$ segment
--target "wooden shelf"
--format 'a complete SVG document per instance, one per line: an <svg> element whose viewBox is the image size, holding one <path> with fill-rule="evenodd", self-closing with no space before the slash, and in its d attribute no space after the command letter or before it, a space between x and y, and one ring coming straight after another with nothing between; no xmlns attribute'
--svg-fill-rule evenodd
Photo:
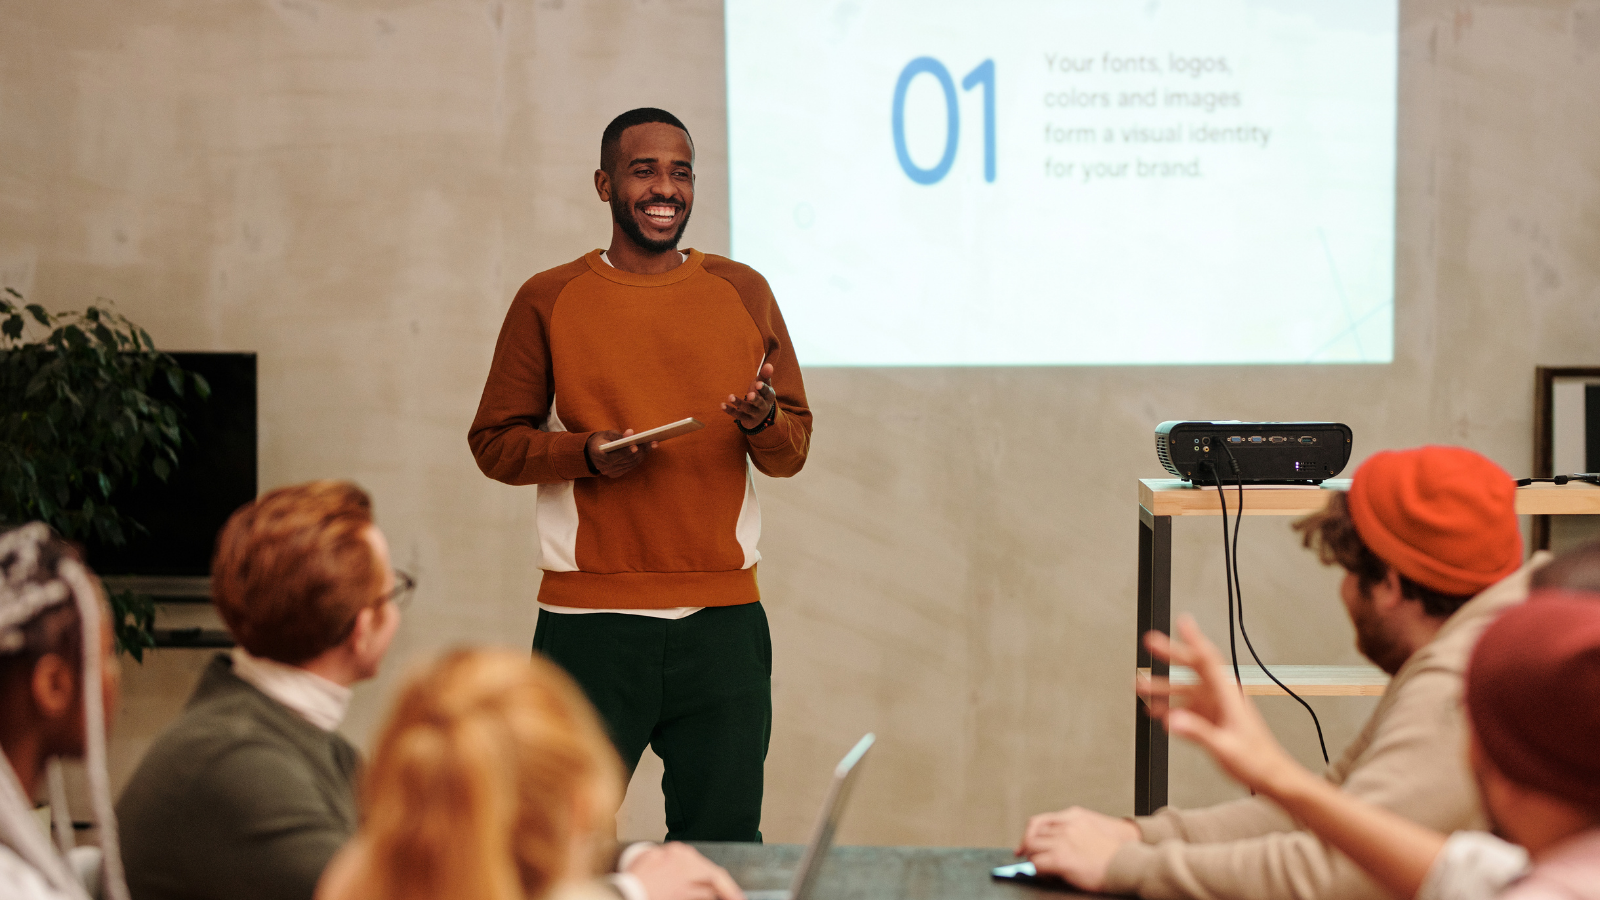
<svg viewBox="0 0 1600 900"><path fill-rule="evenodd" d="M1348 479L1326 481L1322 486L1245 486L1244 515L1298 516L1318 511L1325 507L1332 491L1347 490L1350 483ZM1139 484L1139 503L1143 507L1156 516L1216 516L1221 514L1216 487L1198 487L1178 479L1140 479ZM1238 510L1238 488L1229 488L1224 491L1230 515Z"/></svg>
<svg viewBox="0 0 1600 900"><path fill-rule="evenodd" d="M1579 482L1570 482L1564 485L1557 485L1550 483L1539 483L1517 488L1516 507L1519 514L1530 515L1589 515L1600 514L1600 486Z"/></svg>
<svg viewBox="0 0 1600 900"><path fill-rule="evenodd" d="M1215 487L1198 487L1178 479L1139 479L1139 502L1144 509L1155 516L1219 516L1222 510ZM1321 510L1326 504L1331 491L1349 490L1349 479L1330 479L1320 486L1245 486L1244 515L1300 516ZM1571 481L1567 485L1538 483L1516 489L1516 512L1522 515L1600 515L1600 486ZM1238 488L1229 488L1224 493L1230 515L1238 511Z"/></svg>
<svg viewBox="0 0 1600 900"><path fill-rule="evenodd" d="M1301 696L1381 696L1389 684L1390 676L1373 666L1275 665L1269 667L1279 680ZM1239 670L1245 694L1255 696L1286 696L1285 692L1270 680L1257 665L1240 665ZM1186 667L1173 667L1171 677L1175 684L1196 684L1198 678ZM1139 668L1139 675L1148 677L1151 669ZM1232 667L1228 666L1228 676L1232 678Z"/></svg>

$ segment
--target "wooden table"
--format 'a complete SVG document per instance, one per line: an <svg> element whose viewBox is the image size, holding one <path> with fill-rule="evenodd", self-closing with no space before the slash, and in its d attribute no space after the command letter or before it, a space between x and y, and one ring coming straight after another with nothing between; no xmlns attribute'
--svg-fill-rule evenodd
<svg viewBox="0 0 1600 900"><path fill-rule="evenodd" d="M996 848L949 848L848 846L833 848L817 884L813 900L1058 900L1062 898L1103 896L1079 892L1063 886L1056 889L993 880L989 875L991 868L1016 862L1011 850ZM711 860L728 869L737 883L747 890L787 889L804 848L794 844L694 843L695 847Z"/></svg>
<svg viewBox="0 0 1600 900"><path fill-rule="evenodd" d="M1141 479L1138 484L1140 525L1138 561L1137 668L1146 673L1168 675L1166 664L1152 660L1141 639L1149 629L1171 633L1171 524L1173 517L1221 516L1221 504L1216 488L1199 488L1178 479ZM1168 802L1168 737L1160 722L1147 716L1142 703L1136 699L1135 815L1148 815ZM1388 678L1373 666L1273 666L1271 671L1301 695L1340 696L1381 695ZM1323 509L1333 491L1348 490L1349 479L1331 479L1318 486L1245 487L1244 516L1301 516ZM1516 510L1519 515L1600 515L1600 487L1578 482L1563 485L1539 483L1516 489ZM1283 694L1254 666L1240 666L1247 694ZM1238 490L1229 488L1224 494L1230 516L1238 512ZM1174 677L1191 677L1180 670Z"/></svg>

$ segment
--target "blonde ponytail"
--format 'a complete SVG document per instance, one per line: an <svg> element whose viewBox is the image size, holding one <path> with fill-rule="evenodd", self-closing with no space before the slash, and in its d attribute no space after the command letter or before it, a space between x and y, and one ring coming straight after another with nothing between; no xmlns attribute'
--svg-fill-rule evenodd
<svg viewBox="0 0 1600 900"><path fill-rule="evenodd" d="M381 734L362 790L364 861L352 887L352 897L380 900L529 900L544 896L559 878L595 874L567 871L574 839L600 831L615 809L621 791L621 767L590 706L569 678L550 663L505 651L467 650L452 652L409 682Z"/></svg>

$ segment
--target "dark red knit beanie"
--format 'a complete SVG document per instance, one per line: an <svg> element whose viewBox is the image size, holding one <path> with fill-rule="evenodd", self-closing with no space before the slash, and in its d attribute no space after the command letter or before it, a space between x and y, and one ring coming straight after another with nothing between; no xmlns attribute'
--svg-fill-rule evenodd
<svg viewBox="0 0 1600 900"><path fill-rule="evenodd" d="M1380 452L1369 458L1354 474L1347 502L1357 533L1372 552L1407 578L1435 591L1455 595L1472 595L1516 571L1522 563L1522 539L1515 511L1515 483L1509 475L1489 459L1462 447L1427 446L1409 450Z"/></svg>
<svg viewBox="0 0 1600 900"><path fill-rule="evenodd" d="M1488 626L1474 649L1466 675L1466 703L1473 730L1489 761L1511 781L1569 801L1585 809L1600 813L1600 706L1600 595L1548 591L1534 593L1526 603L1513 607Z"/></svg>

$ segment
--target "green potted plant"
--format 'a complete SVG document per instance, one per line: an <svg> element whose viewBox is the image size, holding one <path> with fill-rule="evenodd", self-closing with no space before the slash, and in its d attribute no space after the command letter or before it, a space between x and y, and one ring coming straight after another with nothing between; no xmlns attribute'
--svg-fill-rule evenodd
<svg viewBox="0 0 1600 900"><path fill-rule="evenodd" d="M184 435L180 409L152 394L152 387L162 382L181 398L189 389L206 398L210 387L200 375L184 371L171 356L156 350L149 333L106 306L91 305L81 312L50 313L9 287L0 296L0 524L7 527L33 520L45 521L68 539L120 545L144 527L118 511L112 499L118 488L149 476L165 481L176 466ZM117 647L141 662L144 649L153 646L154 603L131 591L118 591L110 596Z"/></svg>

